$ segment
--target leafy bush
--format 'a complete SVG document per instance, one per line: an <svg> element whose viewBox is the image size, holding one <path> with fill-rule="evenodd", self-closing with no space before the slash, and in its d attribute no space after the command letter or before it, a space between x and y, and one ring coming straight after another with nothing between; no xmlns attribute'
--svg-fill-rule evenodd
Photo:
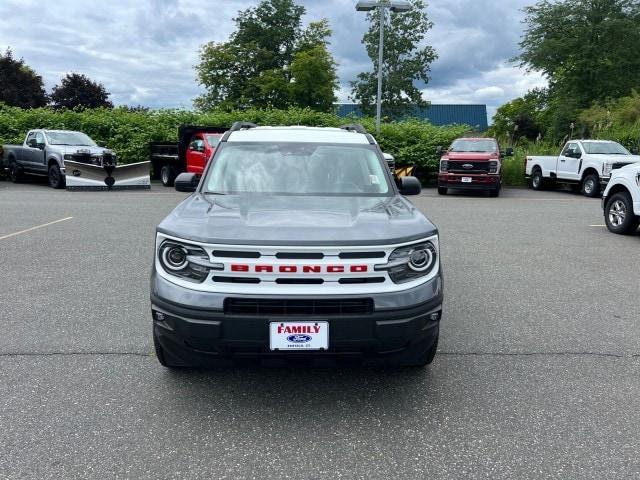
<svg viewBox="0 0 640 480"><path fill-rule="evenodd" d="M579 120L586 128L593 138L607 139L617 141L632 151L640 146L640 93L633 91L629 96L623 97L600 104L596 104L581 113Z"/></svg>
<svg viewBox="0 0 640 480"><path fill-rule="evenodd" d="M45 108L24 109L0 105L0 144L21 143L27 130L38 128L80 130L86 133L96 141L105 144L116 151L122 164L147 160L148 156L148 143L152 141L177 141L178 126L186 124L221 126L230 126L234 121L242 120L264 125L296 125L336 127L346 123L360 122L371 132L376 131L374 118L354 119L341 118L333 114L317 112L310 109L291 108L287 110L265 109L251 109L240 111L215 111L203 113L168 109L147 111L122 107L113 109L55 110ZM393 154L398 165L414 164L418 166L418 174L424 181L437 172L438 158L436 154L436 145L447 146L457 137L468 131L469 127L460 125L438 127L418 119L382 124L381 134L376 137L383 151Z"/></svg>

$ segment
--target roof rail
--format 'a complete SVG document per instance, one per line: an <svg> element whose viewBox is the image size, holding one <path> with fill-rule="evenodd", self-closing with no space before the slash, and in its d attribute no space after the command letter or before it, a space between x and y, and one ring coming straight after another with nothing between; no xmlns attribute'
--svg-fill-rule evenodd
<svg viewBox="0 0 640 480"><path fill-rule="evenodd" d="M340 130L341 129L349 131L353 131L362 134L366 134L368 133L366 129L360 124L347 124L340 126Z"/></svg>
<svg viewBox="0 0 640 480"><path fill-rule="evenodd" d="M257 125L253 123L249 122L241 121L237 121L235 122L234 122L230 130L232 132L241 130L246 129L257 128Z"/></svg>

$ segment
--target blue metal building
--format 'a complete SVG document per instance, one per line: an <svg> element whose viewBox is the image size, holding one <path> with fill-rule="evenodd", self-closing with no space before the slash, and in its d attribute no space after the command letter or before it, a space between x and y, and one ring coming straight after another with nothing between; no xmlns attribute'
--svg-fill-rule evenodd
<svg viewBox="0 0 640 480"><path fill-rule="evenodd" d="M486 105L482 104L471 104L467 105L455 104L432 104L427 107L421 108L415 107L413 115L407 115L426 120L435 125L441 126L455 124L464 124L469 125L480 131L484 131L488 128L487 111ZM362 116L359 105L342 103L344 104L336 104L338 116L343 117L351 115L358 117Z"/></svg>

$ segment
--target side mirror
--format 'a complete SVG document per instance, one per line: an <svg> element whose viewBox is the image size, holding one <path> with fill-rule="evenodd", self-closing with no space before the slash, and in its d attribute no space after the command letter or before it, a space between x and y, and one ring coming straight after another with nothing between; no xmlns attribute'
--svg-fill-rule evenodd
<svg viewBox="0 0 640 480"><path fill-rule="evenodd" d="M37 148L41 150L44 150L45 146L45 144L43 143L37 143L36 145L36 149Z"/></svg>
<svg viewBox="0 0 640 480"><path fill-rule="evenodd" d="M36 140L33 138L29 140L28 139L27 146L29 146L31 148L38 148Z"/></svg>
<svg viewBox="0 0 640 480"><path fill-rule="evenodd" d="M437 146L436 149L436 153L437 155L441 155L443 152L443 147L441 146Z"/></svg>
<svg viewBox="0 0 640 480"><path fill-rule="evenodd" d="M415 177L411 176L406 176L399 179L400 184L399 187L400 193L403 195L416 195L420 194L421 190L421 184L419 180Z"/></svg>
<svg viewBox="0 0 640 480"><path fill-rule="evenodd" d="M205 152L205 146L203 145L198 145L196 149L199 152Z"/></svg>
<svg viewBox="0 0 640 480"><path fill-rule="evenodd" d="M195 173L185 172L178 175L174 182L175 190L181 192L194 192L198 186L199 178Z"/></svg>
<svg viewBox="0 0 640 480"><path fill-rule="evenodd" d="M513 156L514 152L513 148L511 147L507 147L505 151L505 156L509 157L512 156Z"/></svg>

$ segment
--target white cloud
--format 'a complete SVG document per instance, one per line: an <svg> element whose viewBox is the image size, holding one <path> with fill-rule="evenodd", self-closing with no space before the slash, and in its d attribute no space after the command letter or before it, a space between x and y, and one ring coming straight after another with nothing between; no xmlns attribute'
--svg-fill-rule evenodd
<svg viewBox="0 0 640 480"><path fill-rule="evenodd" d="M424 97L433 103L459 103L468 104L487 103L489 121L499 106L513 99L523 95L528 91L533 88L546 86L547 82L542 75L534 73L528 74L521 69L504 61L493 70L486 72L475 78L466 78L455 81L445 87L427 88L423 90Z"/></svg>
<svg viewBox="0 0 640 480"><path fill-rule="evenodd" d="M198 63L198 47L209 41L225 41L235 28L233 20L238 11L256 5L259 0L230 0L204 3L200 0L111 0L107 2L60 0L53 2L30 1L41 17L48 19L34 28L31 8L24 8L28 0L0 0L0 18L11 18L10 28L0 29L0 50L10 46L17 57L21 57L42 76L48 89L59 83L62 76L69 72L83 73L92 79L103 83L115 104L141 104L151 107L190 107L192 100L202 91L196 82L193 66ZM486 0L433 0L426 10L435 25L425 41L437 49L440 57L432 66L432 78L425 90L425 97L435 103L487 103L491 112L502 102L523 94L529 87L545 83L537 76L526 76L518 69L505 63L518 52L517 43L522 30L520 9L530 0L503 0L497 3ZM360 39L367 28L365 15L354 11L355 0L296 0L307 8L304 23L328 17L333 31L330 48L337 62L341 87L337 94L340 101L347 101L351 89L349 84L358 73L373 68Z"/></svg>
<svg viewBox="0 0 640 480"><path fill-rule="evenodd" d="M487 86L489 87L484 87L476 89L474 93L476 98L484 100L490 100L502 97L504 97L505 93L504 89L498 86Z"/></svg>

